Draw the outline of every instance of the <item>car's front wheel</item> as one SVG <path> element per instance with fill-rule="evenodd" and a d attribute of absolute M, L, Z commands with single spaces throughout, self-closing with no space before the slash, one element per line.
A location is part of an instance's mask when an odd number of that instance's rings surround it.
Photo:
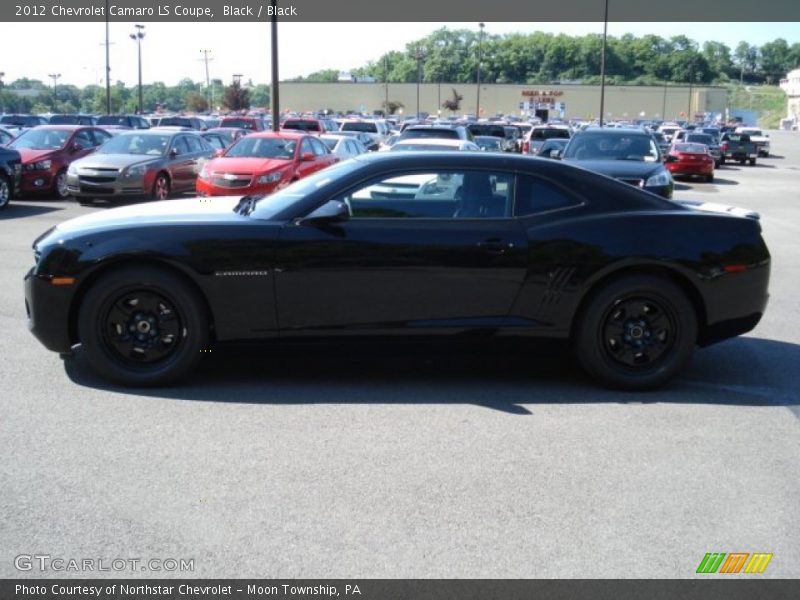
<path fill-rule="evenodd" d="M 66 169 L 61 169 L 56 176 L 53 183 L 53 192 L 56 198 L 60 200 L 64 200 L 68 198 L 70 194 L 67 185 L 67 173 Z"/>
<path fill-rule="evenodd" d="M 0 210 L 6 207 L 9 203 L 11 199 L 12 191 L 11 184 L 8 178 L 0 172 Z"/>
<path fill-rule="evenodd" d="M 168 199 L 171 191 L 170 181 L 166 174 L 160 173 L 156 178 L 154 182 L 151 195 L 154 200 L 164 200 Z"/>
<path fill-rule="evenodd" d="M 209 321 L 203 300 L 191 286 L 169 272 L 153 267 L 125 267 L 108 273 L 91 286 L 81 305 L 78 320 L 79 338 L 90 366 L 104 378 L 126 385 L 145 386 L 168 384 L 188 374 L 195 366 L 209 342 Z"/>
<path fill-rule="evenodd" d="M 664 384 L 680 370 L 690 358 L 697 340 L 697 319 L 693 305 L 680 287 L 666 279 L 649 275 L 634 275 L 615 280 L 598 290 L 591 298 L 578 317 L 573 337 L 574 348 L 579 362 L 589 375 L 612 387 L 631 390 L 643 390 L 655 388 Z"/>

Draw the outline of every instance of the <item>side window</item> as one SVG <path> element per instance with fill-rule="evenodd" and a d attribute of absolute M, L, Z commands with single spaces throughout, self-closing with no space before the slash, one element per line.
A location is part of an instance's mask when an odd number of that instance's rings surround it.
<path fill-rule="evenodd" d="M 98 130 L 92 130 L 92 133 L 95 140 L 96 145 L 101 145 L 111 138 L 112 136 L 104 131 Z"/>
<path fill-rule="evenodd" d="M 179 155 L 183 155 L 189 153 L 189 147 L 187 141 L 186 136 L 178 136 L 174 141 L 172 147 L 173 149 L 177 150 Z"/>
<path fill-rule="evenodd" d="M 75 136 L 75 142 L 81 145 L 83 149 L 87 149 L 95 147 L 96 145 L 91 135 L 90 131 L 85 130 L 78 132 Z"/>
<path fill-rule="evenodd" d="M 526 175 L 520 175 L 517 181 L 516 199 L 514 212 L 515 216 L 524 216 L 578 205 L 579 201 L 569 195 L 550 182 L 534 177 Z"/>
<path fill-rule="evenodd" d="M 205 147 L 202 140 L 198 137 L 192 136 L 187 136 L 186 138 L 189 146 L 190 152 L 194 153 L 198 153 L 206 151 Z"/>
<path fill-rule="evenodd" d="M 311 138 L 304 138 L 301 143 L 300 154 L 301 158 L 304 154 L 309 153 L 316 154 L 311 143 Z"/>
<path fill-rule="evenodd" d="M 310 140 L 312 145 L 313 151 L 316 155 L 320 156 L 329 154 L 329 153 L 325 145 L 318 139 L 315 138 Z"/>
<path fill-rule="evenodd" d="M 442 171 L 422 172 L 374 180 L 350 191 L 337 198 L 347 204 L 353 218 L 424 218 L 455 219 L 500 218 L 509 216 L 513 194 L 513 175 L 479 171 Z"/>
<path fill-rule="evenodd" d="M 150 126 L 149 122 L 142 118 L 137 118 L 139 128 L 146 129 L 150 128 Z"/>

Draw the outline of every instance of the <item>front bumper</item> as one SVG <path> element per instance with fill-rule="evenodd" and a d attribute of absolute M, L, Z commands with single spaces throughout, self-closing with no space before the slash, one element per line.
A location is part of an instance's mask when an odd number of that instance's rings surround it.
<path fill-rule="evenodd" d="M 39 341 L 49 350 L 61 353 L 65 353 L 71 350 L 72 342 L 70 336 L 70 307 L 75 285 L 67 286 L 56 286 L 52 284 L 50 278 L 34 274 L 33 267 L 26 275 L 24 279 L 25 305 L 28 318 L 28 328 Z"/>
<path fill-rule="evenodd" d="M 78 198 L 127 197 L 141 197 L 149 195 L 152 185 L 148 186 L 145 176 L 126 178 L 96 177 L 104 181 L 93 181 L 87 180 L 86 176 L 67 174 L 67 189 L 71 195 Z"/>
<path fill-rule="evenodd" d="M 21 175 L 19 189 L 22 194 L 31 194 L 46 193 L 51 191 L 54 183 L 54 174 L 48 171 L 24 171 Z"/>

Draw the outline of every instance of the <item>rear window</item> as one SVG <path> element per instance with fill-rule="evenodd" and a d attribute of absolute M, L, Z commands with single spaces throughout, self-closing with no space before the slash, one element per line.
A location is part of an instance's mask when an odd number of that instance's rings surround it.
<path fill-rule="evenodd" d="M 559 139 L 569 139 L 570 135 L 569 131 L 565 129 L 551 128 L 542 129 L 542 128 L 532 129 L 531 140 L 544 140 L 556 138 Z"/>
<path fill-rule="evenodd" d="M 468 126 L 468 130 L 474 135 L 481 136 L 497 137 L 505 139 L 506 135 L 504 127 L 495 125 L 472 124 Z"/>
<path fill-rule="evenodd" d="M 193 127 L 192 120 L 188 118 L 172 117 L 167 117 L 160 120 L 159 126 L 172 126 Z"/>
<path fill-rule="evenodd" d="M 687 142 L 709 145 L 715 143 L 711 135 L 705 134 L 690 134 L 685 137 Z"/>
<path fill-rule="evenodd" d="M 341 128 L 342 131 L 353 131 L 369 133 L 378 133 L 378 129 L 376 123 L 364 122 L 344 122 Z"/>
<path fill-rule="evenodd" d="M 458 131 L 451 129 L 408 129 L 401 135 L 399 139 L 435 138 L 444 139 L 459 139 Z"/>
<path fill-rule="evenodd" d="M 692 153 L 706 153 L 706 146 L 701 144 L 693 143 L 682 143 L 675 145 L 675 149 L 679 152 Z"/>
<path fill-rule="evenodd" d="M 291 120 L 291 119 L 284 122 L 281 127 L 283 129 L 287 129 L 308 132 L 317 132 L 322 131 L 322 127 L 317 121 L 297 120 Z"/>
<path fill-rule="evenodd" d="M 234 128 L 238 128 L 252 130 L 256 130 L 258 125 L 252 120 L 236 118 L 224 118 L 220 123 L 220 127 Z"/>

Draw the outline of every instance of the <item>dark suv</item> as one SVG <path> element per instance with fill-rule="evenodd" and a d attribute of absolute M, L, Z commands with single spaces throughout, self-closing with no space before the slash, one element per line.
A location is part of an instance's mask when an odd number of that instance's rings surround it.
<path fill-rule="evenodd" d="M 0 146 L 0 211 L 7 206 L 12 197 L 14 197 L 19 187 L 19 183 L 21 174 L 21 165 L 22 163 L 20 154 L 15 150 Z"/>

